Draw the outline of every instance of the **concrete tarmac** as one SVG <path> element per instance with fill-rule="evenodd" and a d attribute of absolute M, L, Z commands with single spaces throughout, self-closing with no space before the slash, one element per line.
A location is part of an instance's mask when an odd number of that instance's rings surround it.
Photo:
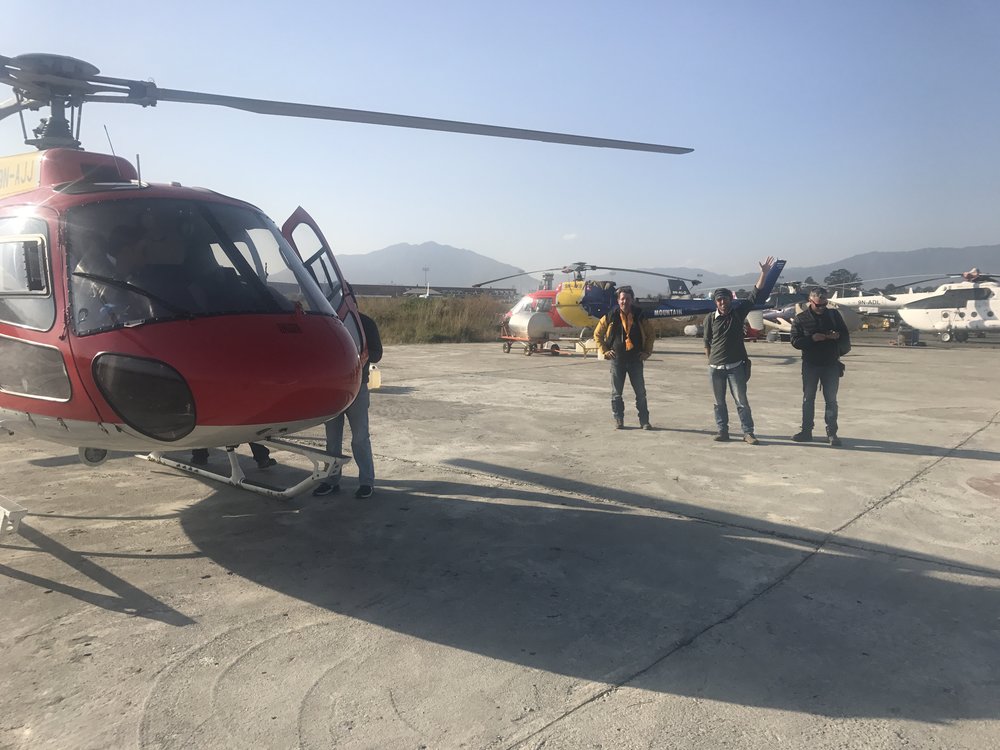
<path fill-rule="evenodd" d="M 859 342 L 849 356 L 840 394 L 842 447 L 795 443 L 801 396 L 798 353 L 785 343 L 751 343 L 750 399 L 761 445 L 716 442 L 705 357 L 698 339 L 661 339 L 645 369 L 654 431 L 639 431 L 629 397 L 625 431 L 612 430 L 607 364 L 588 357 L 504 354 L 499 344 L 386 347 L 382 388 L 372 394 L 372 430 L 378 478 L 374 498 L 355 501 L 356 471 L 349 465 L 339 495 L 280 503 L 120 454 L 95 470 L 80 465 L 73 450 L 17 436 L 0 440 L 1 493 L 30 509 L 19 534 L 0 539 L 0 748 L 469 748 L 968 748 L 1000 747 L 1000 351 L 993 348 L 901 348 Z M 295 457 L 276 452 L 270 480 L 292 482 L 305 470 Z M 246 472 L 259 476 L 244 445 Z M 303 434 L 319 445 L 322 428 Z"/>

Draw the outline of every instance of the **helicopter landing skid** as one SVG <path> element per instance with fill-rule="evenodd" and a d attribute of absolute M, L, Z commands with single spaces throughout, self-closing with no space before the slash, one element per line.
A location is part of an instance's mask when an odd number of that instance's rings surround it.
<path fill-rule="evenodd" d="M 27 509 L 6 497 L 0 495 L 0 539 L 7 533 L 14 534 L 18 533 L 20 520 L 27 514 Z"/>
<path fill-rule="evenodd" d="M 270 438 L 259 441 L 271 447 L 299 454 L 311 461 L 313 469 L 309 477 L 286 489 L 270 486 L 254 480 L 247 479 L 233 447 L 227 447 L 231 473 L 227 476 L 192 464 L 164 457 L 161 452 L 157 451 L 137 457 L 218 481 L 263 495 L 281 500 L 288 500 L 312 488 L 331 477 L 334 473 L 351 460 L 350 456 L 332 454 L 291 441 L 277 438 Z"/>

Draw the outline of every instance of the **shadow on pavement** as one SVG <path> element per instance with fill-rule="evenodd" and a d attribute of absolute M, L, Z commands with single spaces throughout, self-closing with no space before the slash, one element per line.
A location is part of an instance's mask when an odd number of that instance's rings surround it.
<path fill-rule="evenodd" d="M 201 556 L 197 553 L 186 553 L 179 555 L 137 555 L 121 553 L 82 553 L 71 549 L 22 521 L 19 530 L 19 536 L 39 550 L 59 560 L 111 593 L 100 593 L 21 571 L 8 565 L 0 564 L 0 575 L 31 584 L 47 591 L 55 591 L 106 610 L 159 621 L 176 626 L 193 625 L 193 620 L 92 561 L 90 557 L 134 558 L 147 559 L 174 559 Z"/>
<path fill-rule="evenodd" d="M 977 571 L 885 546 L 875 551 L 841 546 L 815 555 L 815 543 L 796 540 L 798 530 L 774 525 L 756 532 L 757 519 L 729 515 L 735 525 L 680 518 L 631 509 L 678 510 L 685 505 L 629 493 L 616 499 L 632 509 L 495 481 L 493 486 L 450 480 L 385 481 L 371 500 L 302 498 L 292 504 L 300 512 L 275 517 L 271 502 L 255 507 L 240 493 L 219 493 L 182 511 L 181 522 L 191 541 L 209 557 L 236 574 L 312 605 L 449 647 L 579 679 L 628 684 L 659 692 L 842 717 L 897 717 L 936 722 L 1000 717 L 1000 687 L 993 669 L 1000 655 L 1000 600 L 995 571 Z M 607 488 L 575 481 L 572 488 L 597 497 L 608 493 Z M 481 465 L 500 475 L 506 467 Z"/>

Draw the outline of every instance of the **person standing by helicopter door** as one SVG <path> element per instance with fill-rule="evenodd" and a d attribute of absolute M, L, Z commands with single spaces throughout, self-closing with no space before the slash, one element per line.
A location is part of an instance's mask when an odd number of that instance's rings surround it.
<path fill-rule="evenodd" d="M 351 444 L 353 456 L 359 472 L 359 486 L 354 496 L 360 500 L 373 496 L 375 474 L 369 427 L 370 392 L 368 387 L 371 364 L 379 363 L 384 353 L 377 325 L 371 318 L 359 312 L 367 346 L 368 358 L 363 370 L 361 387 L 358 395 L 345 412 L 325 423 L 327 440 L 326 452 L 339 456 L 342 448 L 345 415 L 350 425 L 352 437 Z M 325 496 L 339 492 L 340 474 L 330 476 L 330 481 L 322 483 L 313 491 L 313 496 Z"/>
<path fill-rule="evenodd" d="M 623 393 L 626 373 L 634 391 L 639 422 L 642 429 L 651 430 L 644 377 L 644 361 L 651 356 L 655 340 L 655 332 L 651 323 L 645 316 L 643 310 L 634 304 L 634 291 L 629 287 L 623 287 L 618 290 L 617 300 L 619 304 L 600 320 L 594 331 L 594 340 L 602 357 L 610 361 L 611 380 L 612 384 L 611 405 L 616 430 L 624 428 L 624 404 Z"/>

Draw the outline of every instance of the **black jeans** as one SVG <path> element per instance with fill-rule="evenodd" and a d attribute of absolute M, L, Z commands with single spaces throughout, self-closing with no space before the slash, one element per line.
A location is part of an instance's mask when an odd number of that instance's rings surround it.
<path fill-rule="evenodd" d="M 827 434 L 836 434 L 838 430 L 838 406 L 837 399 L 840 377 L 840 366 L 838 362 L 827 365 L 815 365 L 802 361 L 803 398 L 802 409 L 802 430 L 812 432 L 814 424 L 815 403 L 818 385 L 822 384 L 825 407 L 824 416 Z"/>

